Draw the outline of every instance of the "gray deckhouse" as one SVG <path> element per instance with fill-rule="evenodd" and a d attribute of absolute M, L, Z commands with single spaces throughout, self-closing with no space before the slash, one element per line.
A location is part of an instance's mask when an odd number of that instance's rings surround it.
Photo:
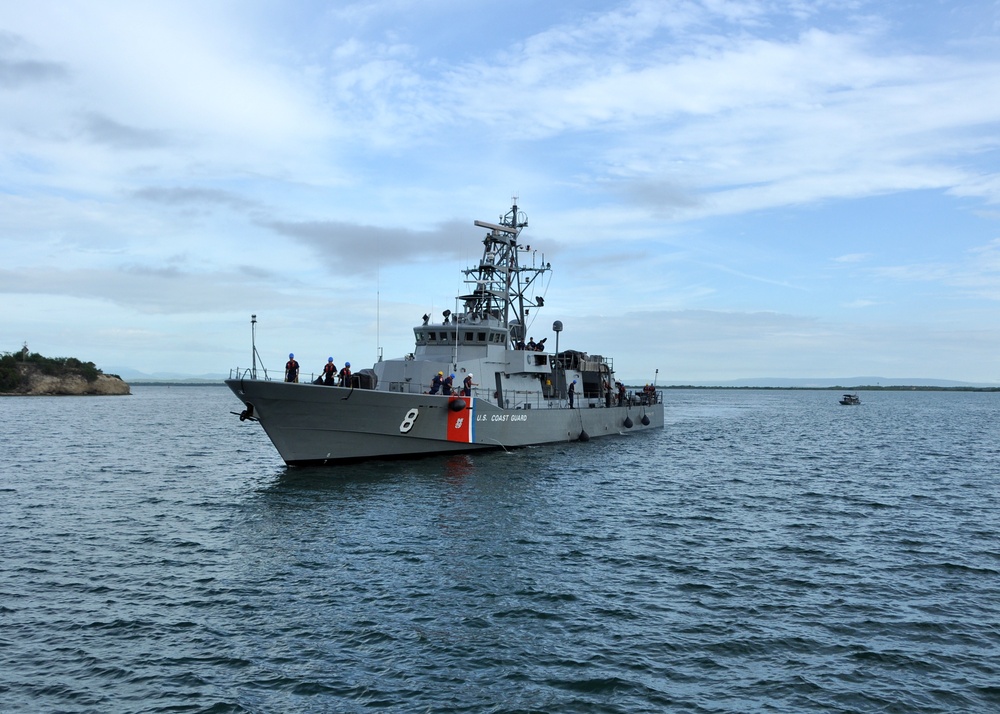
<path fill-rule="evenodd" d="M 415 351 L 404 359 L 379 362 L 375 368 L 381 388 L 396 392 L 421 393 L 427 391 L 436 373 L 455 374 L 454 389 L 459 389 L 466 375 L 473 374 L 476 386 L 472 395 L 511 408 L 529 408 L 564 406 L 570 380 L 577 379 L 576 394 L 581 403 L 586 399 L 598 404 L 605 401 L 608 387 L 614 383 L 612 363 L 604 358 L 576 352 L 554 353 L 545 350 L 544 339 L 536 350 L 525 349 L 525 324 L 532 311 L 544 305 L 539 278 L 552 269 L 543 257 L 539 263 L 530 247 L 518 245 L 518 236 L 528 221 L 515 203 L 498 224 L 475 220 L 475 226 L 487 229 L 482 256 L 477 266 L 463 270 L 468 292 L 456 298 L 461 307 L 459 312 L 443 311 L 441 322 L 430 322 L 430 315 L 424 315 L 423 324 L 414 327 Z M 521 264 L 521 254 L 531 255 L 530 264 Z M 558 333 L 562 323 L 556 322 L 554 328 Z"/>

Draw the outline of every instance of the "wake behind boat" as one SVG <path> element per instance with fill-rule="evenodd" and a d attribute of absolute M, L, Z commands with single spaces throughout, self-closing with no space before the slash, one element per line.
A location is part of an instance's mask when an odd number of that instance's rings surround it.
<path fill-rule="evenodd" d="M 528 221 L 515 203 L 497 224 L 475 220 L 474 225 L 485 230 L 483 255 L 478 265 L 464 270 L 467 293 L 459 296 L 461 312 L 443 311 L 443 320 L 434 324 L 426 314 L 421 325 L 414 327 L 415 351 L 401 358 L 378 361 L 372 369 L 351 375 L 343 387 L 257 379 L 256 345 L 252 369 L 232 371 L 225 383 L 246 406 L 239 418 L 259 422 L 287 465 L 309 465 L 576 441 L 664 427 L 662 394 L 649 385 L 640 393 L 629 393 L 616 379 L 612 359 L 574 350 L 558 351 L 561 322 L 552 324 L 557 340 L 554 352 L 547 352 L 544 344 L 525 343 L 526 317 L 545 304 L 534 288 L 537 279 L 552 269 L 550 263 L 536 263 L 535 253 L 517 242 Z M 530 264 L 520 264 L 521 254 L 531 254 Z"/>

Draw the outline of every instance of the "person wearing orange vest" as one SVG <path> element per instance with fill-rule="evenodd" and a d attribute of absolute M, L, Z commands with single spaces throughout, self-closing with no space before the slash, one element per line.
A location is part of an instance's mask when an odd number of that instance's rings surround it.
<path fill-rule="evenodd" d="M 285 382 L 298 382 L 299 364 L 294 358 L 294 354 L 290 352 L 288 361 L 285 367 L 286 372 L 285 377 Z"/>
<path fill-rule="evenodd" d="M 340 373 L 340 387 L 346 387 L 351 386 L 351 376 L 350 361 L 345 362 L 345 366 L 341 369 Z"/>
<path fill-rule="evenodd" d="M 323 369 L 323 383 L 327 386 L 334 386 L 337 373 L 337 369 L 331 355 Z"/>

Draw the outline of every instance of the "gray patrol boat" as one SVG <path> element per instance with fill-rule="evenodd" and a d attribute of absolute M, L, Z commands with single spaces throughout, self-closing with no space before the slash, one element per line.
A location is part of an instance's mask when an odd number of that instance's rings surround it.
<path fill-rule="evenodd" d="M 458 297 L 460 312 L 443 311 L 442 322 L 432 322 L 426 314 L 421 325 L 414 327 L 415 350 L 402 358 L 383 360 L 350 376 L 349 386 L 328 386 L 318 383 L 294 383 L 258 377 L 256 345 L 252 369 L 232 371 L 225 383 L 245 405 L 239 419 L 259 422 L 285 462 L 290 465 L 320 465 L 380 458 L 395 458 L 588 440 L 664 427 L 662 393 L 649 386 L 637 393 L 628 392 L 616 379 L 612 359 L 574 350 L 558 351 L 561 322 L 555 321 L 556 350 L 524 342 L 526 319 L 545 304 L 534 287 L 552 265 L 536 261 L 536 253 L 518 243 L 527 219 L 515 204 L 497 223 L 474 221 L 474 225 L 486 231 L 480 264 L 464 270 L 467 293 Z M 451 393 L 437 382 L 452 377 Z M 462 389 L 470 376 L 471 389 Z"/>

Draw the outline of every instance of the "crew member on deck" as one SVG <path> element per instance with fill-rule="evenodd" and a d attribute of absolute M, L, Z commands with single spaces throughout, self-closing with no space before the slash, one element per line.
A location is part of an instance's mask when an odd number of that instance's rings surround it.
<path fill-rule="evenodd" d="M 288 362 L 286 363 L 285 370 L 286 370 L 285 377 L 285 381 L 296 383 L 298 382 L 299 368 L 299 363 L 294 358 L 294 354 L 290 352 Z"/>
<path fill-rule="evenodd" d="M 439 371 L 433 378 L 431 388 L 428 394 L 434 395 L 438 394 L 438 393 L 441 388 L 443 380 L 443 372 Z"/>
<path fill-rule="evenodd" d="M 525 348 L 529 351 L 537 351 L 537 345 L 531 336 Z"/>
<path fill-rule="evenodd" d="M 476 386 L 472 380 L 474 375 L 472 373 L 468 373 L 463 382 L 463 387 L 461 393 L 462 396 L 468 397 L 472 397 L 472 387 Z"/>
<path fill-rule="evenodd" d="M 442 381 L 442 395 L 452 395 L 453 382 L 455 377 L 455 373 L 452 373 Z"/>
<path fill-rule="evenodd" d="M 323 369 L 323 384 L 327 386 L 334 386 L 337 374 L 337 370 L 331 355 Z"/>
<path fill-rule="evenodd" d="M 340 379 L 340 387 L 347 387 L 351 386 L 351 374 L 350 363 L 348 360 L 340 371 L 339 375 Z"/>
<path fill-rule="evenodd" d="M 574 403 L 575 393 L 577 380 L 574 379 L 569 386 L 568 392 L 569 406 L 571 409 L 574 408 Z"/>

